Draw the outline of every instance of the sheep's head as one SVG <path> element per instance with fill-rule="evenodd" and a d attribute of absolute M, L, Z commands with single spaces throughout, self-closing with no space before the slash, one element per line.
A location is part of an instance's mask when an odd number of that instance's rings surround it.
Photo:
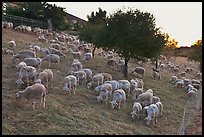
<path fill-rule="evenodd" d="M 114 108 L 119 104 L 115 101 L 111 101 L 110 104 L 111 104 L 111 108 Z"/>
<path fill-rule="evenodd" d="M 132 114 L 131 115 L 134 120 L 135 116 L 137 116 L 136 112 L 134 111 L 130 113 Z"/>
<path fill-rule="evenodd" d="M 21 85 L 25 83 L 21 80 L 19 78 L 16 82 L 17 85 Z"/>
<path fill-rule="evenodd" d="M 150 117 L 146 117 L 144 120 L 146 121 L 146 125 L 149 125 L 152 120 L 152 118 Z"/>
<path fill-rule="evenodd" d="M 69 88 L 67 87 L 63 87 L 63 90 L 66 92 L 70 92 Z"/>
<path fill-rule="evenodd" d="M 38 79 L 33 82 L 35 83 L 40 83 L 40 85 L 42 81 L 40 80 L 42 79 Z"/>
<path fill-rule="evenodd" d="M 100 96 L 96 96 L 97 102 L 98 103 L 99 103 L 101 99 Z"/>
<path fill-rule="evenodd" d="M 87 88 L 90 89 L 92 85 L 92 83 L 90 81 L 87 85 Z"/>

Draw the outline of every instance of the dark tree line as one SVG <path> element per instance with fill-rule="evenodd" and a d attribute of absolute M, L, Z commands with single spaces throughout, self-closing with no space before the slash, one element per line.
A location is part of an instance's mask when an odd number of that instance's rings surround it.
<path fill-rule="evenodd" d="M 54 31 L 55 30 L 63 30 L 70 29 L 71 25 L 70 24 L 66 22 L 66 12 L 63 10 L 66 8 L 59 7 L 54 4 L 55 5 L 50 4 L 46 2 L 14 2 L 14 4 L 11 3 L 13 2 L 6 2 L 5 10 L 4 12 L 6 13 L 6 14 L 19 16 L 34 19 L 38 20 L 47 21 L 49 18 L 52 22 Z M 16 6 L 13 6 L 14 5 Z"/>

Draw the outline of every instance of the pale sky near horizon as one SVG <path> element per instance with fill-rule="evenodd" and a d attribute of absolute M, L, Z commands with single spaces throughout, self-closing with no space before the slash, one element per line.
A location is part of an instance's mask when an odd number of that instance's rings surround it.
<path fill-rule="evenodd" d="M 170 34 L 170 39 L 174 38 L 178 41 L 178 45 L 183 46 L 191 45 L 194 42 L 202 37 L 202 2 L 47 2 L 51 4 L 56 4 L 56 5 L 67 9 L 64 10 L 68 13 L 78 17 L 82 19 L 87 20 L 87 15 L 91 15 L 92 10 L 95 14 L 96 10 L 97 12 L 99 7 L 103 10 L 107 11 L 107 16 L 114 13 L 115 12 L 119 9 L 123 9 L 124 6 L 126 10 L 129 7 L 134 9 L 138 9 L 153 14 L 156 20 L 156 27 L 161 27 L 161 31 Z"/>

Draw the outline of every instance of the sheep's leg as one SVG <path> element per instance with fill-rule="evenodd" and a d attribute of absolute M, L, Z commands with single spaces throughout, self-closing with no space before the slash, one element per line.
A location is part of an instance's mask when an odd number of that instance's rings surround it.
<path fill-rule="evenodd" d="M 50 67 L 50 59 L 49 61 L 49 69 Z"/>
<path fill-rule="evenodd" d="M 48 90 L 48 82 L 49 82 L 47 78 L 47 83 L 46 86 Z"/>
<path fill-rule="evenodd" d="M 29 86 L 29 78 L 27 76 L 26 80 L 27 82 L 27 86 Z"/>
<path fill-rule="evenodd" d="M 33 104 L 32 108 L 33 106 L 33 109 L 35 109 L 35 105 L 36 101 L 35 103 L 35 97 L 32 104 Z"/>
<path fill-rule="evenodd" d="M 45 95 L 43 98 L 43 108 L 45 108 Z"/>

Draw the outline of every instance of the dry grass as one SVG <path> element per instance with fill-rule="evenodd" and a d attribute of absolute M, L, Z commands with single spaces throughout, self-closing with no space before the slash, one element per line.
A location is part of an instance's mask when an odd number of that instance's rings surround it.
<path fill-rule="evenodd" d="M 171 74 L 167 71 L 162 72 L 162 80 L 158 81 L 153 79 L 151 76 L 151 68 L 153 67 L 146 68 L 147 72 L 144 79 L 145 85 L 145 89 L 152 88 L 155 94 L 160 97 L 164 105 L 164 109 L 163 116 L 158 119 L 158 125 L 155 127 L 151 126 L 145 126 L 142 119 L 136 122 L 132 120 L 130 115 L 132 108 L 132 103 L 130 99 L 128 99 L 127 105 L 119 110 L 111 109 L 110 105 L 106 106 L 101 103 L 97 104 L 94 96 L 98 95 L 91 90 L 87 89 L 85 85 L 81 85 L 77 87 L 77 91 L 75 95 L 64 94 L 62 87 L 62 82 L 73 59 L 71 55 L 67 55 L 66 58 L 62 58 L 60 67 L 57 68 L 57 65 L 51 65 L 51 69 L 53 70 L 55 82 L 51 91 L 50 89 L 46 99 L 46 108 L 44 109 L 38 106 L 32 111 L 31 103 L 26 100 L 16 103 L 14 99 L 15 93 L 23 89 L 19 89 L 15 83 L 16 79 L 15 74 L 16 73 L 15 64 L 11 62 L 11 55 L 3 55 L 2 58 L 2 124 L 2 134 L 12 134 L 16 135 L 25 134 L 27 135 L 32 134 L 42 135 L 57 134 L 92 134 L 90 135 L 99 134 L 122 134 L 127 135 L 131 134 L 142 135 L 176 134 L 181 120 L 186 99 L 186 93 L 182 90 L 173 90 L 172 86 L 168 82 Z M 2 29 L 2 46 L 6 47 L 7 42 L 12 38 L 17 42 L 17 47 L 14 51 L 16 52 L 23 48 L 28 43 L 39 43 L 36 36 L 23 34 L 18 32 L 6 30 Z M 108 72 L 113 75 L 113 79 L 124 79 L 122 74 L 111 69 L 103 65 L 106 63 L 104 59 L 96 55 L 96 57 L 89 62 L 82 61 L 85 68 L 90 68 L 93 70 L 94 74 L 98 72 Z M 42 69 L 47 68 L 47 64 L 43 62 Z M 43 47 L 47 47 L 48 43 L 42 43 Z M 129 74 L 129 79 L 135 77 Z M 134 64 L 130 64 L 131 67 L 137 66 Z"/>

